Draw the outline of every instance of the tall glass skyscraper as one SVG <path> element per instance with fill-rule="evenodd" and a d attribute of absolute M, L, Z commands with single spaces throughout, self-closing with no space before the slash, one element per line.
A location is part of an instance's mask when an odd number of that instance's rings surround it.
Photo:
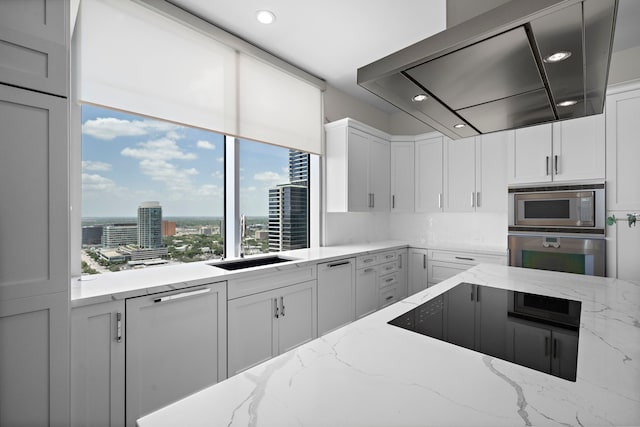
<path fill-rule="evenodd" d="M 143 248 L 158 248 L 162 247 L 162 208 L 158 202 L 154 201 L 147 202 L 142 202 L 138 208 L 138 247 Z"/>
<path fill-rule="evenodd" d="M 309 247 L 308 232 L 308 213 L 309 154 L 304 152 L 289 150 L 289 183 L 281 184 L 274 188 L 269 189 L 269 218 L 268 222 L 269 230 L 269 251 L 279 251 L 305 248 Z"/>

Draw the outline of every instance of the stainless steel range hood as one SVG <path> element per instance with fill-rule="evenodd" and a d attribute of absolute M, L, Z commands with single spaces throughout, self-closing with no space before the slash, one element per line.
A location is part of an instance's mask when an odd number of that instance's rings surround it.
<path fill-rule="evenodd" d="M 514 0 L 358 69 L 358 84 L 453 139 L 559 120 L 598 114 L 603 111 L 618 0 Z M 569 53 L 566 59 L 555 62 L 549 57 L 560 52 Z M 413 100 L 416 95 L 427 95 L 423 101 Z"/>

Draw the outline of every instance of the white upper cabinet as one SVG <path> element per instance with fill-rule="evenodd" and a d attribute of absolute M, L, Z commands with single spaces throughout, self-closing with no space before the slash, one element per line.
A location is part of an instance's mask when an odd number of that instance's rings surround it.
<path fill-rule="evenodd" d="M 50 0 L 46 1 L 0 1 L 0 81 L 16 86 L 67 97 L 67 57 L 67 44 L 68 32 L 67 27 L 69 1 L 64 0 Z"/>
<path fill-rule="evenodd" d="M 515 130 L 515 137 L 509 144 L 508 156 L 509 166 L 509 184 L 522 184 L 552 182 L 566 182 L 570 181 L 604 179 L 605 175 L 605 162 L 604 158 L 605 146 L 605 118 L 603 114 L 593 116 L 519 129 Z"/>
<path fill-rule="evenodd" d="M 534 126 L 515 130 L 514 138 L 508 146 L 508 161 L 509 171 L 508 180 L 509 184 L 520 184 L 542 182 L 550 182 L 552 178 L 550 165 L 552 152 L 552 137 L 553 133 L 551 123 L 538 126 Z"/>
<path fill-rule="evenodd" d="M 614 211 L 626 211 L 637 212 L 640 208 L 640 169 L 637 164 L 640 159 L 640 142 L 638 138 L 638 117 L 640 117 L 640 89 L 607 95 L 606 107 L 607 165 L 606 175 L 607 185 L 607 210 Z"/>
<path fill-rule="evenodd" d="M 605 115 L 602 114 L 554 123 L 553 128 L 553 181 L 570 181 L 588 179 L 605 179 Z"/>
<path fill-rule="evenodd" d="M 509 144 L 514 138 L 514 131 L 506 131 L 487 134 L 476 137 L 476 192 L 475 203 L 477 212 L 506 212 L 508 207 L 507 172 L 507 148 Z"/>
<path fill-rule="evenodd" d="M 365 125 L 360 124 L 350 119 L 345 119 L 326 125 L 326 188 L 327 212 L 358 212 L 389 211 L 390 203 L 390 177 L 389 144 L 387 137 L 378 131 Z"/>
<path fill-rule="evenodd" d="M 392 141 L 390 147 L 391 171 L 391 212 L 414 212 L 414 207 L 415 175 L 414 171 L 415 167 L 414 162 L 414 141 Z"/>
<path fill-rule="evenodd" d="M 446 196 L 445 211 L 452 212 L 505 212 L 507 208 L 507 182 L 506 178 L 507 170 L 506 161 L 507 142 L 513 138 L 513 132 L 507 131 L 456 140 L 447 140 L 446 145 L 445 192 Z"/>
<path fill-rule="evenodd" d="M 444 141 L 449 139 L 442 136 L 431 136 L 417 139 L 415 143 L 415 212 L 439 212 L 443 210 L 443 199 L 444 195 L 443 184 L 443 163 Z"/>
<path fill-rule="evenodd" d="M 470 137 L 457 140 L 447 140 L 445 157 L 446 161 L 446 198 L 445 210 L 456 212 L 470 212 L 475 211 L 475 168 L 476 164 L 475 155 L 476 148 L 475 137 Z"/>

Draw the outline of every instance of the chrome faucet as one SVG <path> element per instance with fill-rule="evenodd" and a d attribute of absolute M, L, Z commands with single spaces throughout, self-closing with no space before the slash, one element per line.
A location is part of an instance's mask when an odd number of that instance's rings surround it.
<path fill-rule="evenodd" d="M 244 259 L 244 243 L 245 241 L 247 228 L 246 223 L 246 218 L 244 214 L 241 214 L 240 219 L 240 251 L 239 256 Z"/>

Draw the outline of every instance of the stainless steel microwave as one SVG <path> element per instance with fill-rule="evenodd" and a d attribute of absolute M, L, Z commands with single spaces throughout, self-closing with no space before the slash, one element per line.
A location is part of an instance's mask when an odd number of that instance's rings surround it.
<path fill-rule="evenodd" d="M 605 190 L 604 183 L 594 184 L 548 187 L 509 188 L 509 231 L 547 231 L 577 233 L 604 234 L 605 222 Z"/>

